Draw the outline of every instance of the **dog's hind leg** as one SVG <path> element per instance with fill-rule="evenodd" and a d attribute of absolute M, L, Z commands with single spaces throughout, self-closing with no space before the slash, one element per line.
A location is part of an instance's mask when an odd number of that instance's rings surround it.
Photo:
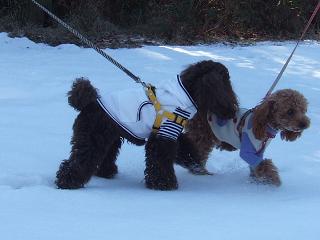
<path fill-rule="evenodd" d="M 115 125 L 106 119 L 104 114 L 97 105 L 93 105 L 88 108 L 81 111 L 75 121 L 73 128 L 73 136 L 71 141 L 72 147 L 71 153 L 69 159 L 62 162 L 56 176 L 56 184 L 58 188 L 67 189 L 76 189 L 84 186 L 90 179 L 92 175 L 96 173 L 98 167 L 102 162 L 115 140 L 120 138 L 120 136 Z"/>
<path fill-rule="evenodd" d="M 199 175 L 213 175 L 206 169 L 205 165 L 206 163 L 206 159 L 203 159 L 200 153 L 200 151 L 204 149 L 198 149 L 196 145 L 192 142 L 190 138 L 185 135 L 187 134 L 181 134 L 178 139 L 178 147 L 177 156 L 174 162 L 184 168 L 188 169 L 192 174 Z M 211 151 L 211 149 L 208 150 Z"/>
<path fill-rule="evenodd" d="M 114 177 L 118 172 L 118 169 L 116 163 L 115 163 L 121 147 L 123 140 L 119 137 L 111 146 L 99 167 L 98 166 L 98 171 L 96 172 L 96 176 L 109 179 Z"/>
<path fill-rule="evenodd" d="M 158 136 L 152 132 L 145 147 L 146 153 L 146 162 L 145 177 L 145 181 L 146 187 L 151 189 L 162 190 L 170 190 L 177 189 L 178 185 L 174 170 L 173 164 L 177 153 L 177 142 L 163 137 Z"/>
<path fill-rule="evenodd" d="M 211 153 L 213 148 L 216 144 L 216 140 L 214 137 L 205 117 L 196 114 L 188 123 L 186 127 L 186 132 L 181 135 L 178 139 L 178 155 L 177 153 L 176 163 L 188 169 L 192 173 L 197 175 L 201 175 L 210 174 L 206 169 L 206 163 L 208 159 L 209 154 Z"/>

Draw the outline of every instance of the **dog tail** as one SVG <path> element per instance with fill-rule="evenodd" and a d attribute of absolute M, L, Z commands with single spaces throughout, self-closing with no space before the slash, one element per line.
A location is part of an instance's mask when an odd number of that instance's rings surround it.
<path fill-rule="evenodd" d="M 68 93 L 68 102 L 70 106 L 79 111 L 83 109 L 89 104 L 95 101 L 99 96 L 97 90 L 93 87 L 88 79 L 82 78 L 77 78 L 73 83 L 71 90 Z"/>

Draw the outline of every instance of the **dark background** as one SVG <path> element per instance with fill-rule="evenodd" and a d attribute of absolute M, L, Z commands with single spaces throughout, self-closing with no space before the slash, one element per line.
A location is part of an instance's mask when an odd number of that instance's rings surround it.
<path fill-rule="evenodd" d="M 174 44 L 187 44 L 221 42 L 247 42 L 259 40 L 284 40 L 298 38 L 319 0 L 293 0 L 289 1 L 279 0 L 218 0 L 214 1 L 204 0 L 121 0 L 54 0 L 38 0 L 43 5 L 100 46 L 111 47 L 130 47 L 142 44 L 155 44 L 159 43 Z M 80 44 L 78 40 L 44 14 L 28 0 L 0 0 L 0 31 L 8 32 L 12 36 L 26 36 L 37 42 L 43 42 L 53 45 L 70 42 Z M 319 39 L 320 21 L 319 12 L 308 33 L 308 38 Z"/>

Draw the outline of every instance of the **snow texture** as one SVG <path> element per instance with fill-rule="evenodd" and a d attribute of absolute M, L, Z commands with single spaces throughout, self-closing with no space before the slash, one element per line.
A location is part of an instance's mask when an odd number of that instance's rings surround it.
<path fill-rule="evenodd" d="M 312 122 L 311 126 L 298 141 L 292 143 L 284 142 L 278 137 L 268 147 L 265 156 L 272 158 L 279 169 L 283 184 L 280 188 L 251 183 L 248 177 L 249 172 L 247 164 L 239 158 L 238 152 L 232 153 L 213 151 L 208 162 L 208 169 L 216 174 L 212 176 L 193 176 L 179 166 L 175 167 L 180 186 L 177 191 L 162 192 L 145 189 L 143 181 L 144 159 L 144 148 L 125 144 L 118 159 L 120 174 L 113 181 L 94 177 L 85 188 L 77 190 L 59 190 L 54 186 L 55 174 L 61 161 L 69 155 L 73 121 L 77 113 L 67 104 L 66 93 L 75 77 L 88 77 L 96 87 L 103 91 L 139 87 L 128 77 L 92 50 L 80 48 L 74 45 L 63 45 L 55 47 L 34 43 L 25 38 L 10 38 L 4 33 L 0 33 L 0 222 L 0 239 L 6 240 L 69 239 L 85 240 L 120 239 L 172 239 L 177 240 L 208 239 L 231 240 L 235 239 L 284 240 L 319 239 L 320 193 L 320 107 L 319 103 L 320 87 L 320 43 L 305 40 L 298 49 L 277 88 L 293 88 L 303 93 L 309 101 L 309 115 Z M 243 107 L 251 108 L 263 98 L 294 46 L 295 42 L 265 42 L 250 46 L 226 46 L 221 44 L 201 46 L 147 46 L 135 49 L 105 50 L 112 56 L 145 81 L 156 85 L 164 80 L 172 78 L 189 64 L 206 59 L 222 62 L 228 67 L 233 85 Z"/>

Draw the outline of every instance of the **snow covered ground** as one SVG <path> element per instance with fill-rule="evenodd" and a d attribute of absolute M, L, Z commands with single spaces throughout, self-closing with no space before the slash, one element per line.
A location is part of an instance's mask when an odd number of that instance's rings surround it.
<path fill-rule="evenodd" d="M 6 240 L 69 239 L 85 240 L 94 239 L 171 239 L 178 240 L 201 239 L 260 239 L 305 239 L 312 240 L 319 239 L 320 193 L 320 107 L 319 103 L 320 89 L 320 43 L 307 41 L 300 46 L 277 88 L 292 88 L 301 91 L 309 101 L 309 115 L 313 124 L 300 139 L 293 143 L 281 142 L 279 137 L 270 144 L 265 156 L 271 157 L 279 168 L 283 184 L 280 188 L 250 183 L 246 164 L 234 153 L 214 151 L 208 163 L 209 170 L 214 172 L 215 176 L 194 176 L 177 166 L 176 171 L 180 186 L 177 191 L 164 192 L 148 190 L 143 185 L 144 148 L 124 144 L 118 161 L 120 173 L 113 181 L 94 177 L 85 188 L 78 190 L 57 190 L 54 185 L 55 173 L 62 159 L 69 157 L 71 129 L 76 112 L 67 105 L 66 93 L 75 77 L 86 76 L 100 89 L 114 89 L 138 87 L 131 79 L 90 49 L 83 49 L 73 45 L 65 45 L 54 47 L 34 43 L 24 38 L 12 39 L 0 32 L 0 239 Z M 220 61 L 228 67 L 234 87 L 243 106 L 252 107 L 264 96 L 294 46 L 293 42 L 267 42 L 247 47 L 216 45 L 183 47 L 161 46 L 148 46 L 137 49 L 106 50 L 107 52 L 145 81 L 156 84 L 164 79 L 173 78 L 188 64 L 205 59 Z"/>

